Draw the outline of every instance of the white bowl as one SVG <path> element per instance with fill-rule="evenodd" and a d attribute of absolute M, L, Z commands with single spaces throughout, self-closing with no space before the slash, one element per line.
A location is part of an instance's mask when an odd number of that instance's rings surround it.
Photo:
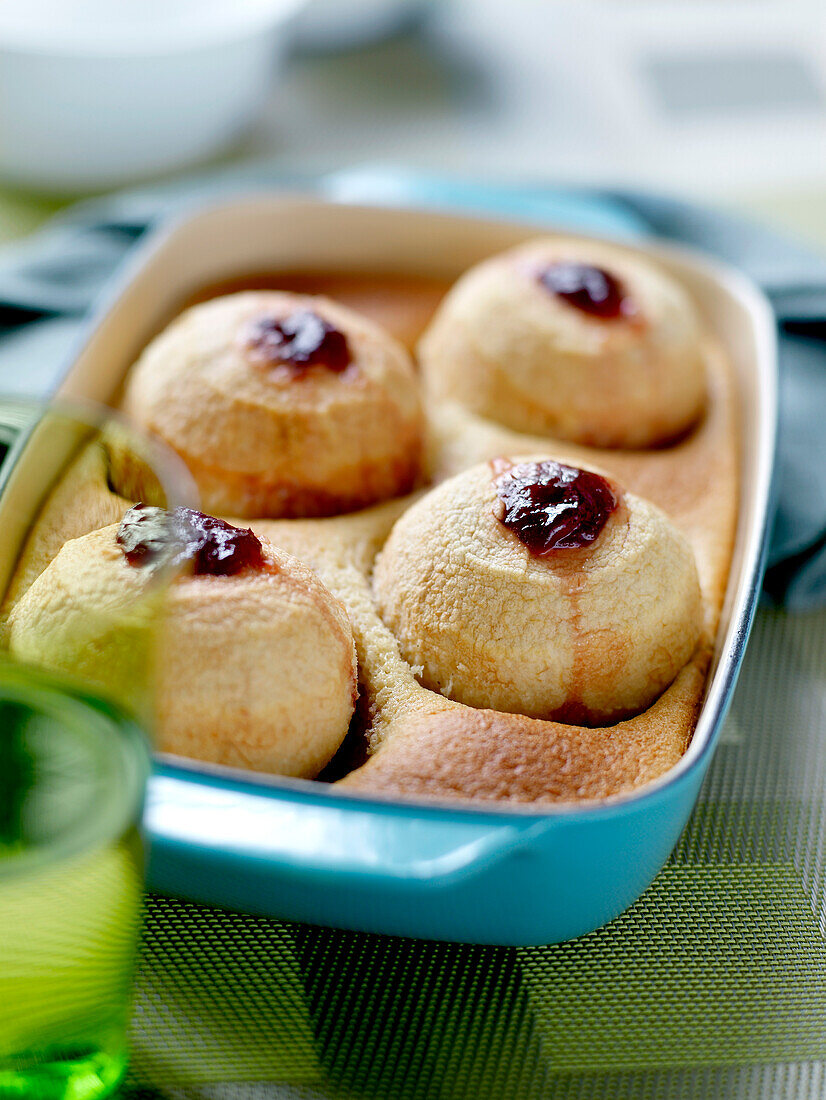
<path fill-rule="evenodd" d="M 0 174 L 17 183 L 55 191 L 100 188 L 147 177 L 202 159 L 229 142 L 252 121 L 266 100 L 279 55 L 288 38 L 285 24 L 303 0 L 13 0 L 0 6 Z"/>

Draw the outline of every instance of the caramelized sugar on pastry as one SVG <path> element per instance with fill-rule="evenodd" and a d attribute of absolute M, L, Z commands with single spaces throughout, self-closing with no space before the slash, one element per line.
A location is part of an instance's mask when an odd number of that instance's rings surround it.
<path fill-rule="evenodd" d="M 128 377 L 123 406 L 134 422 L 160 437 L 182 457 L 197 483 L 203 505 L 208 511 L 245 517 L 324 516 L 358 509 L 412 490 L 419 472 L 423 425 L 418 379 L 407 351 L 375 324 L 328 299 L 278 292 L 247 292 L 214 299 L 186 311 L 148 346 Z M 142 462 L 115 441 L 110 440 L 111 482 L 122 496 L 163 504 Z"/>
<path fill-rule="evenodd" d="M 419 344 L 419 356 L 429 388 L 438 396 L 454 399 L 478 414 L 514 429 L 599 447 L 642 448 L 668 443 L 687 431 L 701 418 L 706 398 L 706 381 L 698 318 L 686 291 L 652 262 L 618 248 L 592 242 L 548 238 L 499 254 L 469 270 L 451 289 Z"/>
<path fill-rule="evenodd" d="M 702 619 L 701 595 L 693 554 L 685 538 L 658 509 L 594 472 L 548 460 L 501 460 L 472 468 L 447 481 L 418 501 L 397 522 L 375 566 L 374 588 L 381 614 L 423 685 L 467 705 L 584 725 L 608 724 L 644 710 L 670 684 L 698 646 Z"/>
<path fill-rule="evenodd" d="M 119 695 L 140 637 L 140 614 L 153 615 L 150 587 L 158 565 L 170 564 L 176 569 L 152 646 L 154 725 L 159 750 L 212 762 L 293 776 L 313 777 L 327 764 L 345 737 L 354 708 L 357 678 L 355 648 L 350 623 L 344 608 L 306 566 L 251 532 L 184 508 L 171 513 L 139 504 L 121 522 L 68 542 L 13 609 L 10 624 L 10 650 L 16 657 L 69 673 Z"/>

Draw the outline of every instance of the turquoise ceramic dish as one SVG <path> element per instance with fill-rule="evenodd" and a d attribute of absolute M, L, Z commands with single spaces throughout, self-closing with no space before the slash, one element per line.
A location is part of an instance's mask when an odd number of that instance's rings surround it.
<path fill-rule="evenodd" d="M 707 693 L 692 743 L 677 767 L 640 791 L 602 803 L 541 808 L 418 804 L 342 794 L 320 783 L 272 778 L 170 758 L 159 758 L 149 792 L 145 825 L 151 841 L 150 887 L 216 905 L 284 918 L 403 936 L 516 945 L 564 940 L 592 930 L 616 916 L 645 890 L 666 860 L 690 814 L 716 744 L 736 680 L 759 592 L 767 526 L 776 416 L 776 354 L 773 316 L 763 295 L 739 273 L 690 252 L 654 242 L 641 243 L 690 288 L 708 324 L 731 356 L 741 392 L 742 493 L 734 560 Z M 524 210 L 508 213 L 489 191 L 498 219 L 255 195 L 195 212 L 143 246 L 120 287 L 93 326 L 62 387 L 65 395 L 111 401 L 136 352 L 194 288 L 240 273 L 275 267 L 389 268 L 452 276 L 482 257 L 549 228 L 534 205 L 527 226 Z M 627 239 L 638 228 L 618 216 L 609 228 L 602 210 L 598 233 Z M 441 194 L 431 186 L 425 200 L 445 208 L 456 205 L 456 191 Z M 577 230 L 588 230 L 587 210 L 578 207 Z"/>
<path fill-rule="evenodd" d="M 692 810 L 716 737 L 709 741 L 705 759 L 659 790 L 615 804 L 547 813 L 477 810 L 392 803 L 261 784 L 164 765 L 151 784 L 147 823 L 151 841 L 148 884 L 154 889 L 233 909 L 346 928 L 404 936 L 466 942 L 523 945 L 562 941 L 586 933 L 616 917 L 645 890 L 665 862 Z"/>

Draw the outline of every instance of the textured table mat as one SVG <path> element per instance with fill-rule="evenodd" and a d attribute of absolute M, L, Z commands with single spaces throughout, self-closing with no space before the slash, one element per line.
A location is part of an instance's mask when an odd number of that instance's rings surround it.
<path fill-rule="evenodd" d="M 826 1092 L 826 611 L 762 610 L 758 617 L 727 726 L 696 811 L 668 865 L 642 900 L 609 926 L 570 944 L 518 950 L 414 942 L 321 929 L 225 913 L 162 898 L 148 898 L 142 956 L 136 983 L 131 1077 L 122 1093 L 132 1100 L 252 1100 L 346 1098 L 482 1100 L 558 1097 L 567 1100 L 819 1100 Z M 770 291 L 787 327 L 800 334 L 785 341 L 787 446 L 783 460 L 783 509 L 776 537 L 776 593 L 803 607 L 823 594 L 826 553 L 823 533 L 826 439 L 819 423 L 825 400 L 826 267 L 760 233 L 752 241 L 725 219 L 679 205 L 623 196 L 595 212 L 606 232 L 638 217 L 690 241 L 719 240 L 722 254 L 736 253 Z M 0 350 L 0 385 L 14 377 L 48 388 L 90 297 L 132 240 L 181 192 L 154 192 L 95 203 L 0 262 L 0 292 L 7 335 Z M 523 192 L 518 208 L 511 211 L 537 218 L 547 199 Z M 576 201 L 562 197 L 556 215 L 583 215 Z M 497 205 L 483 188 L 476 208 Z"/>
<path fill-rule="evenodd" d="M 764 609 L 759 615 L 729 720 L 697 810 L 668 865 L 642 900 L 609 926 L 572 943 L 527 949 L 498 949 L 398 940 L 231 915 L 168 899 L 150 898 L 136 992 L 130 1096 L 240 1100 L 287 1097 L 485 1100 L 554 1097 L 588 1100 L 820 1099 L 826 1091 L 826 860 L 826 611 L 796 615 Z"/>

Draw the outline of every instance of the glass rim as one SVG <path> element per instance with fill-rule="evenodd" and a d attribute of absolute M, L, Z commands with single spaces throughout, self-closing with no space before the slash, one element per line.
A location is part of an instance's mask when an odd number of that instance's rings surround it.
<path fill-rule="evenodd" d="M 197 487 L 182 458 L 160 438 L 137 424 L 119 410 L 87 399 L 16 395 L 5 396 L 0 390 L 0 443 L 4 442 L 2 428 L 6 426 L 12 437 L 0 464 L 0 513 L 3 507 L 3 497 L 14 484 L 15 475 L 22 469 L 23 489 L 15 487 L 24 500 L 38 497 L 28 521 L 22 521 L 15 558 L 24 550 L 48 500 L 83 449 L 96 441 L 106 450 L 106 429 L 119 429 L 157 479 L 168 509 L 181 506 L 198 508 L 199 502 Z M 53 428 L 81 432 L 77 439 L 64 438 L 61 442 L 66 448 L 57 468 L 41 479 L 38 432 L 48 431 L 50 417 Z M 169 561 L 152 570 L 149 587 L 156 590 L 168 583 L 179 570 Z M 5 584 L 0 583 L 0 602 L 5 601 L 5 593 L 15 574 L 16 566 L 11 571 Z M 37 483 L 33 494 L 25 493 L 25 481 L 27 477 Z M 139 503 L 123 496 L 109 485 L 113 497 L 131 504 Z M 115 436 L 109 438 L 108 445 L 117 440 Z M 30 446 L 34 448 L 27 461 Z"/>
<path fill-rule="evenodd" d="M 11 472 L 31 441 L 34 434 L 50 414 L 93 431 L 103 431 L 110 423 L 122 427 L 145 444 L 151 457 L 152 470 L 157 476 L 172 506 L 179 505 L 197 507 L 199 494 L 194 480 L 182 458 L 160 437 L 139 425 L 120 409 L 87 398 L 61 395 L 30 395 L 18 393 L 6 394 L 0 388 L 0 443 L 4 442 L 1 429 L 8 428 L 17 433 L 8 445 L 8 452 L 1 465 L 5 468 L 0 479 L 0 495 L 4 491 Z M 13 411 L 15 415 L 11 425 L 4 418 Z"/>
<path fill-rule="evenodd" d="M 51 496 L 78 457 L 92 444 L 107 447 L 106 429 L 116 429 L 109 445 L 121 429 L 126 445 L 133 447 L 155 476 L 168 508 L 197 504 L 197 492 L 182 459 L 162 441 L 114 408 L 81 398 L 0 394 L 0 440 L 9 446 L 0 466 L 0 507 L 11 521 L 4 532 L 4 576 L 0 580 L 0 602 L 16 574 L 19 560 Z M 0 649 L 0 700 L 26 707 L 55 723 L 57 735 L 84 737 L 91 756 L 110 776 L 102 797 L 59 835 L 46 835 L 41 842 L 0 856 L 0 881 L 32 872 L 110 842 L 139 819 L 150 766 L 150 745 L 139 723 L 98 687 L 17 658 L 3 645 Z M 163 589 L 177 574 L 169 563 L 152 570 L 140 601 Z M 112 489 L 114 496 L 129 506 L 132 502 Z"/>
<path fill-rule="evenodd" d="M 81 685 L 35 666 L 23 664 L 4 654 L 0 662 L 0 702 L 16 703 L 55 722 L 55 733 L 73 729 L 94 740 L 91 752 L 96 760 L 105 759 L 112 781 L 105 785 L 105 796 L 67 830 L 13 854 L 0 854 L 0 882 L 37 872 L 57 863 L 95 851 L 119 839 L 130 826 L 140 824 L 147 782 L 151 771 L 151 752 L 147 738 L 137 723 L 113 703 L 87 692 Z"/>

